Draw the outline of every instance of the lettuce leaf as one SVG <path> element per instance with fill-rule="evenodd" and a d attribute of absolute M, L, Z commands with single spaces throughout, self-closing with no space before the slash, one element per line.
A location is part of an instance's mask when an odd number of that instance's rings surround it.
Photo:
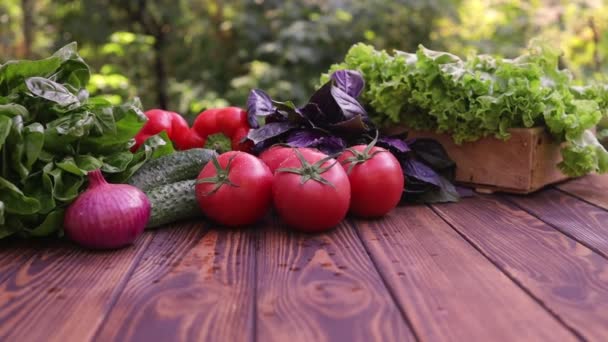
<path fill-rule="evenodd" d="M 343 62 L 332 66 L 328 73 L 321 77 L 321 82 L 326 82 L 331 74 L 343 69 L 356 69 L 364 76 L 367 86 L 361 94 L 361 102 L 371 108 L 370 119 L 379 126 L 389 126 L 398 123 L 414 129 L 429 130 L 449 133 L 456 143 L 476 140 L 489 135 L 508 140 L 510 128 L 545 126 L 557 142 L 564 142 L 563 161 L 559 166 L 567 175 L 578 176 L 591 172 L 606 172 L 605 161 L 608 156 L 589 131 L 597 125 L 608 105 L 608 93 L 605 86 L 573 87 L 570 72 L 558 68 L 559 51 L 538 40 L 533 40 L 525 54 L 513 59 L 501 58 L 488 55 L 474 55 L 464 59 L 447 52 L 430 50 L 421 45 L 415 53 L 378 51 L 371 46 L 359 43 L 351 47 Z"/>

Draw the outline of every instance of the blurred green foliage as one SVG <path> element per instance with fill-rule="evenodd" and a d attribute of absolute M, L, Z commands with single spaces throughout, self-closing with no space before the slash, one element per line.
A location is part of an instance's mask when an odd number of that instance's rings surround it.
<path fill-rule="evenodd" d="M 542 36 L 563 50 L 562 66 L 569 68 L 580 82 L 601 81 L 608 68 L 608 3 L 599 0 L 257 0 L 4 0 L 0 5 L 0 62 L 15 58 L 34 58 L 43 56 L 70 41 L 77 41 L 82 54 L 94 69 L 89 91 L 106 95 L 114 103 L 136 95 L 141 97 L 146 108 L 163 106 L 190 116 L 207 107 L 230 104 L 244 107 L 248 91 L 256 86 L 267 90 L 273 98 L 305 100 L 321 74 L 334 62 L 340 61 L 352 43 L 363 41 L 380 48 L 413 51 L 420 42 L 431 49 L 447 50 L 460 55 L 479 52 L 510 56 L 518 55 L 532 37 Z"/>

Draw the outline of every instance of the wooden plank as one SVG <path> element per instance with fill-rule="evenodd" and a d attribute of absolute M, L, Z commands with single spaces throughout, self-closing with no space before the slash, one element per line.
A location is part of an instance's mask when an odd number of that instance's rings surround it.
<path fill-rule="evenodd" d="M 21 267 L 23 263 L 24 263 L 35 255 L 38 249 L 43 248 L 44 245 L 39 244 L 39 239 L 25 240 L 10 238 L 0 240 L 0 283 L 9 277 Z"/>
<path fill-rule="evenodd" d="M 557 186 L 559 189 L 607 210 L 608 210 L 608 174 L 599 175 L 597 174 L 587 175 L 587 176 L 563 183 Z"/>
<path fill-rule="evenodd" d="M 249 230 L 236 230 L 214 229 L 207 231 L 203 223 L 177 225 L 160 230 L 143 256 L 141 264 L 134 273 L 95 340 L 105 341 L 250 341 L 253 335 L 255 276 L 255 234 Z"/>
<path fill-rule="evenodd" d="M 474 249 L 440 218 L 427 207 L 419 206 L 398 208 L 381 220 L 355 222 L 365 245 L 370 252 L 372 258 L 400 304 L 404 309 L 420 339 L 431 341 L 521 341 L 525 340 L 576 341 L 575 336 L 483 256 Z"/>
<path fill-rule="evenodd" d="M 495 197 L 476 197 L 467 199 L 455 204 L 433 206 L 441 216 L 462 234 L 488 258 L 534 296 L 565 323 L 587 339 L 598 341 L 608 340 L 608 276 L 608 261 L 598 254 L 513 205 Z"/>
<path fill-rule="evenodd" d="M 107 252 L 95 252 L 82 249 L 66 241 L 58 241 L 50 242 L 36 251 L 35 255 L 20 265 L 17 271 L 0 283 L 0 340 L 9 341 L 64 341 L 69 340 L 86 341 L 91 339 L 122 289 L 125 282 L 152 238 L 152 234 L 146 232 L 134 245 L 120 250 Z"/>
<path fill-rule="evenodd" d="M 607 258 L 608 258 L 608 211 L 604 210 L 575 198 L 556 190 L 548 190 L 529 196 L 509 196 L 508 199 L 514 202 L 523 209 L 568 235 Z M 608 191 L 605 195 L 608 199 Z"/>
<path fill-rule="evenodd" d="M 397 341 L 402 342 L 415 340 L 405 320 L 374 267 L 355 232 L 349 225 L 343 224 L 328 233 L 308 235 L 291 232 L 276 223 L 261 232 L 260 250 L 258 254 L 257 308 L 257 341 L 288 341 L 292 342 L 305 341 Z"/>

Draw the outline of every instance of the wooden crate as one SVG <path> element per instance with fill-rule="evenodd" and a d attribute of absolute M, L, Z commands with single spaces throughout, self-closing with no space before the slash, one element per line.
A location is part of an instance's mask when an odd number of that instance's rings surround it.
<path fill-rule="evenodd" d="M 473 186 L 478 192 L 491 192 L 498 191 L 525 194 L 533 192 L 542 188 L 547 185 L 562 181 L 568 178 L 556 166 L 561 160 L 560 145 L 554 141 L 544 128 L 522 128 L 509 130 L 511 138 L 505 141 L 492 137 L 487 137 L 474 142 L 464 143 L 457 145 L 449 135 L 423 131 L 409 130 L 408 138 L 432 138 L 440 142 L 457 165 L 456 176 L 457 182 Z"/>

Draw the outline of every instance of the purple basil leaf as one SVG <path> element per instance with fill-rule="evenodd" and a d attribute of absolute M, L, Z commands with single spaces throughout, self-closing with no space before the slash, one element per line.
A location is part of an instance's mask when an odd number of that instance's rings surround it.
<path fill-rule="evenodd" d="M 288 144 L 293 147 L 313 147 L 318 149 L 327 154 L 332 154 L 340 152 L 344 150 L 346 146 L 345 142 L 340 137 L 330 136 L 320 131 L 308 129 L 309 130 L 300 130 L 292 132 L 287 139 Z"/>
<path fill-rule="evenodd" d="M 357 115 L 348 120 L 343 121 L 330 125 L 330 129 L 341 132 L 352 134 L 362 133 L 367 132 L 369 128 L 365 122 L 363 117 L 361 115 Z"/>
<path fill-rule="evenodd" d="M 474 195 L 474 191 L 470 188 L 461 186 L 455 186 L 456 190 L 460 196 L 461 197 L 471 197 Z"/>
<path fill-rule="evenodd" d="M 365 85 L 364 80 L 362 76 L 358 71 L 352 70 L 340 70 L 335 72 L 331 75 L 334 85 L 352 97 L 355 98 L 359 97 Z"/>
<path fill-rule="evenodd" d="M 441 144 L 435 140 L 427 138 L 419 138 L 409 142 L 408 144 L 411 150 L 415 152 L 418 158 L 449 180 L 454 181 L 456 165 L 451 159 Z"/>
<path fill-rule="evenodd" d="M 297 110 L 298 112 L 314 126 L 319 126 L 324 125 L 328 122 L 325 115 L 316 103 L 308 103 L 303 107 Z"/>
<path fill-rule="evenodd" d="M 286 122 L 274 122 L 266 124 L 259 128 L 250 130 L 247 136 L 255 145 L 261 142 L 278 136 L 288 131 L 294 127 L 290 122 L 284 121 Z"/>
<path fill-rule="evenodd" d="M 325 122 L 315 122 L 316 125 L 320 126 L 324 126 L 330 123 L 338 122 L 344 120 L 340 107 L 334 99 L 332 95 L 332 85 L 330 81 L 320 88 L 313 94 L 309 100 L 309 103 L 316 104 L 324 115 Z"/>
<path fill-rule="evenodd" d="M 367 114 L 365 110 L 358 101 L 358 100 L 336 86 L 332 86 L 330 90 L 332 97 L 341 111 L 344 118 L 348 120 L 358 115 L 367 116 Z"/>
<path fill-rule="evenodd" d="M 247 102 L 248 121 L 251 127 L 255 128 L 259 127 L 257 117 L 262 116 L 267 116 L 273 114 L 276 110 L 269 95 L 262 90 L 258 89 L 253 89 L 250 93 Z"/>
<path fill-rule="evenodd" d="M 439 176 L 440 186 L 436 188 L 422 194 L 416 198 L 416 202 L 423 203 L 435 203 L 456 202 L 460 199 L 460 195 L 455 186 L 447 179 L 445 177 Z"/>
<path fill-rule="evenodd" d="M 410 177 L 433 185 L 437 187 L 441 187 L 441 183 L 440 176 L 432 169 L 424 163 L 413 158 L 401 159 L 401 165 L 404 173 L 408 178 Z"/>
<path fill-rule="evenodd" d="M 403 153 L 411 151 L 411 150 L 407 143 L 402 139 L 391 137 L 383 136 L 378 139 L 378 141 L 377 145 L 387 148 L 392 151 L 395 151 L 399 153 Z"/>

